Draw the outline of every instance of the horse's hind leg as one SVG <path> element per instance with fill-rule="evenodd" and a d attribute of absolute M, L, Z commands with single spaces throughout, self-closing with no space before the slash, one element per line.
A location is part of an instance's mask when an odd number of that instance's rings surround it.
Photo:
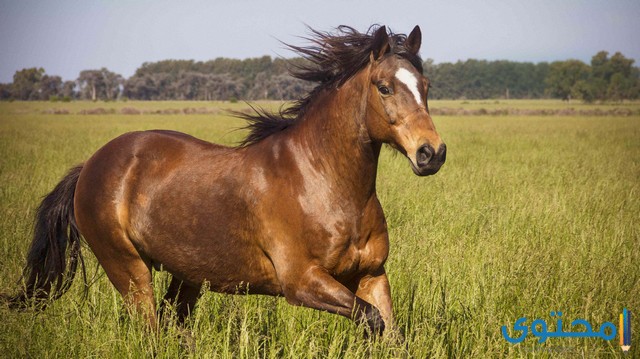
<path fill-rule="evenodd" d="M 151 328 L 156 328 L 156 317 L 155 302 L 153 294 L 152 277 L 151 267 L 142 258 L 133 256 L 122 256 L 119 261 L 114 261 L 106 265 L 101 261 L 107 275 L 113 284 L 123 297 L 128 310 L 133 310 L 137 313 L 142 314 L 147 320 Z"/>
<path fill-rule="evenodd" d="M 152 277 L 152 271 L 149 261 L 143 259 L 123 230 L 99 231 L 92 227 L 85 226 L 84 237 L 112 283 L 122 296 L 128 309 L 141 314 L 146 318 L 152 328 L 156 328 L 156 319 L 155 302 L 153 294 Z"/>
<path fill-rule="evenodd" d="M 85 164 L 76 185 L 74 200 L 75 218 L 80 231 L 112 283 L 123 297 L 128 309 L 136 311 L 145 317 L 152 328 L 156 327 L 156 313 L 153 293 L 151 261 L 143 251 L 142 246 L 135 246 L 129 234 L 132 220 L 131 214 L 133 210 L 130 206 L 135 189 L 131 184 L 135 182 L 138 175 L 136 165 L 138 161 L 132 152 L 136 144 L 125 137 L 119 137 L 94 154 Z"/>
<path fill-rule="evenodd" d="M 113 280 L 111 281 L 123 297 L 129 310 L 134 310 L 144 316 L 148 322 L 151 328 L 155 328 L 157 323 L 155 304 L 155 300 L 153 295 L 152 276 L 151 267 L 145 263 L 141 258 L 140 260 L 128 262 L 126 265 L 128 268 L 121 272 L 119 268 L 117 275 L 119 276 L 118 283 Z"/>
<path fill-rule="evenodd" d="M 173 276 L 166 294 L 160 308 L 160 316 L 162 317 L 166 305 L 175 305 L 178 323 L 183 324 L 185 319 L 193 312 L 196 303 L 200 296 L 201 286 L 192 286 Z"/>

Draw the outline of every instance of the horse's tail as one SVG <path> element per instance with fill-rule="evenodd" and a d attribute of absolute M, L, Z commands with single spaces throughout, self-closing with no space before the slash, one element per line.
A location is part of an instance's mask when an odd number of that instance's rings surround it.
<path fill-rule="evenodd" d="M 82 164 L 71 169 L 58 185 L 43 200 L 36 213 L 34 234 L 27 257 L 27 263 L 23 271 L 23 278 L 27 278 L 23 290 L 18 294 L 11 296 L 4 296 L 11 308 L 23 308 L 28 306 L 30 299 L 44 307 L 48 298 L 57 299 L 68 290 L 76 273 L 78 262 L 80 262 L 84 273 L 84 262 L 80 249 L 80 234 L 77 227 L 74 212 L 74 193 L 79 176 L 82 169 Z"/>

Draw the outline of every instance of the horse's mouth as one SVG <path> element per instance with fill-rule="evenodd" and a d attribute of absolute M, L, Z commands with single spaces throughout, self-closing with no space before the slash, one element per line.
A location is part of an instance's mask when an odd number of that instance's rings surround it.
<path fill-rule="evenodd" d="M 438 163 L 430 163 L 429 165 L 419 168 L 410 158 L 409 160 L 410 164 L 413 171 L 417 176 L 427 176 L 432 175 L 438 172 L 441 166 L 444 162 Z"/>

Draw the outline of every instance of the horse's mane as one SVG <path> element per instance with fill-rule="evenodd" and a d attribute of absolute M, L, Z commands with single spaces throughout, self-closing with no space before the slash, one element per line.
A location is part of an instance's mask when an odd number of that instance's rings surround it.
<path fill-rule="evenodd" d="M 316 87 L 299 100 L 294 101 L 291 106 L 283 107 L 278 112 L 272 112 L 259 108 L 252 107 L 255 113 L 249 114 L 239 113 L 238 116 L 248 121 L 246 128 L 251 131 L 239 145 L 247 146 L 258 142 L 265 138 L 290 126 L 303 115 L 310 102 L 321 92 L 326 89 L 337 88 L 363 68 L 369 63 L 371 53 L 374 49 L 374 34 L 381 27 L 377 25 L 371 26 L 366 33 L 361 33 L 351 27 L 342 25 L 337 28 L 335 34 L 315 30 L 310 28 L 311 36 L 306 38 L 312 45 L 302 47 L 284 44 L 305 59 L 304 64 L 292 66 L 289 71 L 292 76 L 302 80 L 319 83 Z M 389 32 L 389 54 L 398 55 L 410 61 L 413 66 L 422 74 L 422 59 L 417 55 L 413 54 L 404 46 L 406 35 Z"/>

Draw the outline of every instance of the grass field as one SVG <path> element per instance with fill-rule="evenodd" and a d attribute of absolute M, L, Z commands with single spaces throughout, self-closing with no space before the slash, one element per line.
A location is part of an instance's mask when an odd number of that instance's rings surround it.
<path fill-rule="evenodd" d="M 385 148 L 382 154 L 377 188 L 390 228 L 391 251 L 387 266 L 397 319 L 405 337 L 404 342 L 363 340 L 361 329 L 342 317 L 289 305 L 281 298 L 205 293 L 190 323 L 190 340 L 174 325 L 155 335 L 148 334 L 138 321 L 129 319 L 122 308 L 122 301 L 87 248 L 83 248 L 92 284 L 85 299 L 80 277 L 69 292 L 43 312 L 13 312 L 0 305 L 0 357 L 67 358 L 121 358 L 158 357 L 249 358 L 266 357 L 312 358 L 549 357 L 638 357 L 640 353 L 640 218 L 640 115 L 622 116 L 443 116 L 433 119 L 448 148 L 447 162 L 436 176 L 425 178 L 414 177 L 407 160 Z M 179 130 L 210 141 L 232 144 L 243 138 L 243 131 L 232 131 L 244 123 L 225 115 L 220 108 L 245 109 L 245 104 L 165 102 L 91 103 L 14 103 L 0 103 L 0 292 L 15 291 L 30 239 L 34 209 L 71 166 L 83 161 L 110 139 L 126 131 L 157 128 Z M 554 331 L 556 320 L 549 311 L 563 311 L 564 331 L 571 331 L 570 321 L 585 318 L 596 330 L 604 321 L 616 324 L 623 306 L 632 311 L 634 340 L 630 355 L 623 356 L 617 337 L 609 341 L 598 338 L 551 338 L 541 344 L 531 334 L 521 343 L 513 346 L 501 336 L 501 326 L 512 328 L 517 318 L 544 319 Z M 593 109 L 599 105 L 566 104 L 558 101 L 501 101 L 434 101 L 430 107 L 556 109 L 564 106 Z M 167 274 L 156 272 L 154 279 L 158 301 L 168 283 Z M 99 107 L 106 109 L 102 115 L 79 114 Z M 638 111 L 640 103 L 599 106 L 619 106 Z M 139 115 L 124 115 L 124 108 L 137 109 Z"/>

